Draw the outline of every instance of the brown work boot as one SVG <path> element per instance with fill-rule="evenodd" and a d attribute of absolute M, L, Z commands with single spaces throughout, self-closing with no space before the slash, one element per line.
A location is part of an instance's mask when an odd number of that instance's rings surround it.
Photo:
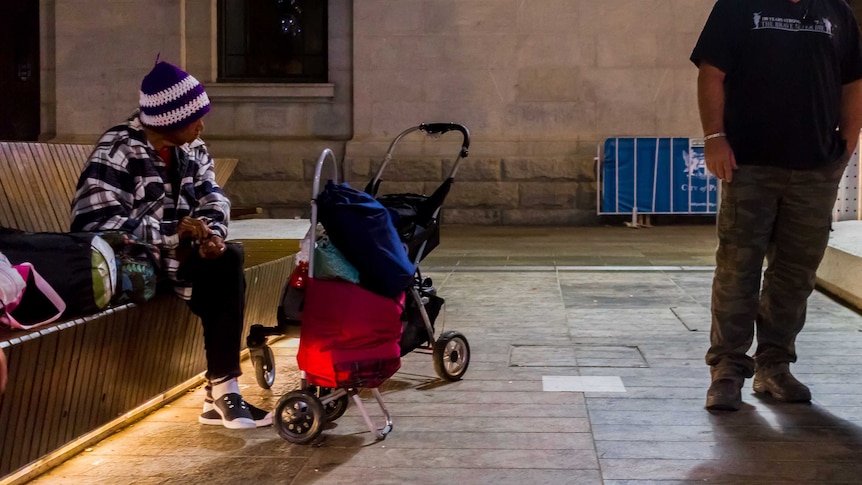
<path fill-rule="evenodd" d="M 811 393 L 808 387 L 800 382 L 786 369 L 776 373 L 769 373 L 769 368 L 759 369 L 755 372 L 753 386 L 753 390 L 757 393 L 766 393 L 771 395 L 774 399 L 784 402 L 809 402 L 811 399 Z"/>
<path fill-rule="evenodd" d="M 727 378 L 720 378 L 713 380 L 707 392 L 706 403 L 705 408 L 709 410 L 735 411 L 740 408 L 742 401 L 741 394 L 742 380 Z"/>

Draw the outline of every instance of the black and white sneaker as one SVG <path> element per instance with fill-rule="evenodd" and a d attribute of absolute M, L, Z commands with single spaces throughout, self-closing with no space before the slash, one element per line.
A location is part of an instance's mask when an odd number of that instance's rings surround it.
<path fill-rule="evenodd" d="M 199 423 L 207 425 L 222 425 L 231 429 L 245 429 L 272 425 L 272 413 L 256 407 L 246 402 L 241 395 L 233 393 L 224 395 L 217 403 L 213 400 L 210 389 L 207 389 L 207 395 L 204 402 L 203 411 L 199 417 Z"/>

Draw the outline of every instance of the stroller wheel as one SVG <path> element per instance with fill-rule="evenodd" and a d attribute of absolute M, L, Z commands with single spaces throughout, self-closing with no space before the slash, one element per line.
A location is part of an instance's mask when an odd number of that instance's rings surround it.
<path fill-rule="evenodd" d="M 278 434 L 284 439 L 292 443 L 301 444 L 309 443 L 319 436 L 325 424 L 326 416 L 323 406 L 317 398 L 308 392 L 300 390 L 295 390 L 283 396 L 279 401 L 276 407 L 275 423 Z"/>
<path fill-rule="evenodd" d="M 349 395 L 345 394 L 323 405 L 326 413 L 327 422 L 331 422 L 334 421 L 343 415 L 347 410 L 350 400 Z M 336 391 L 332 388 L 312 386 L 308 390 L 314 393 L 321 401 L 334 392 Z"/>
<path fill-rule="evenodd" d="M 449 331 L 442 334 L 435 343 L 433 349 L 433 358 L 435 371 L 439 377 L 449 381 L 455 381 L 460 380 L 468 368 L 470 356 L 470 349 L 468 341 L 460 332 L 454 331 Z"/>
<path fill-rule="evenodd" d="M 263 347 L 251 350 L 252 356 L 252 361 L 255 369 L 256 379 L 259 386 L 264 389 L 270 389 L 274 382 L 275 376 L 274 354 L 269 346 L 264 345 Z"/>

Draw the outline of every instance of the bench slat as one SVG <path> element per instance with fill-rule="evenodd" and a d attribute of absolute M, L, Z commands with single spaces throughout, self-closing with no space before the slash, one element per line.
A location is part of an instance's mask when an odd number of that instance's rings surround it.
<path fill-rule="evenodd" d="M 105 362 L 103 364 L 105 371 L 105 381 L 101 395 L 105 397 L 102 403 L 102 412 L 98 422 L 104 422 L 109 421 L 114 417 L 123 412 L 119 405 L 116 395 L 119 388 L 119 383 L 123 382 L 119 378 L 123 370 L 122 359 L 123 344 L 126 340 L 126 335 L 127 325 L 111 325 L 111 335 L 106 338 Z"/>
<path fill-rule="evenodd" d="M 63 207 L 67 218 L 71 219 L 71 214 L 70 204 L 75 192 L 75 188 L 77 181 L 86 159 L 82 156 L 78 154 L 70 154 L 71 147 L 64 145 L 56 145 L 45 145 L 44 148 L 52 162 L 52 168 L 54 173 L 56 173 L 59 181 L 58 186 L 62 189 Z"/>
<path fill-rule="evenodd" d="M 29 414 L 30 400 L 28 399 L 13 404 L 12 414 L 20 417 L 8 428 L 7 432 L 12 438 L 9 448 L 11 448 L 10 453 L 4 452 L 4 460 L 9 459 L 14 463 L 19 462 L 26 456 L 25 451 L 28 447 L 31 440 L 28 440 L 28 430 L 32 428 L 27 427 L 24 418 Z M 23 396 L 29 396 L 33 395 L 33 378 L 36 374 L 37 352 L 29 353 L 19 356 L 18 363 L 15 367 L 11 367 L 16 373 L 20 373 L 28 377 L 23 384 L 16 390 Z"/>
<path fill-rule="evenodd" d="M 56 350 L 54 341 L 45 340 L 40 346 L 40 350 L 37 357 L 37 373 L 33 376 L 34 384 L 33 396 L 50 394 L 54 391 L 51 386 L 52 382 L 52 378 L 56 370 L 52 364 L 54 360 Z M 37 399 L 30 402 L 31 410 L 27 417 L 26 427 L 42 428 L 47 418 L 47 410 L 49 402 L 47 399 Z M 39 435 L 34 435 L 29 444 L 29 449 L 25 451 L 25 456 L 33 456 L 38 453 L 41 439 Z"/>
<path fill-rule="evenodd" d="M 167 381 L 173 379 L 174 373 L 171 366 L 176 364 L 172 361 L 178 356 L 168 350 L 167 344 L 168 337 L 171 333 L 169 328 L 170 320 L 167 316 L 174 302 L 172 300 L 169 305 L 162 304 L 157 307 L 150 307 L 154 312 L 151 320 L 155 325 L 153 332 L 156 336 L 149 339 L 143 352 L 141 361 L 142 369 L 151 368 L 160 370 L 156 373 L 150 372 L 142 372 L 146 377 L 143 388 L 144 392 L 138 394 L 135 398 L 135 403 L 147 398 L 149 388 L 159 388 L 162 380 Z M 160 349 L 160 352 L 153 352 L 153 349 Z"/>
<path fill-rule="evenodd" d="M 70 383 L 64 377 L 64 369 L 60 366 L 54 366 L 51 383 L 51 389 L 46 399 L 49 406 L 43 424 L 41 440 L 36 456 L 42 456 L 62 445 L 58 429 L 63 408 L 62 409 L 63 398 Z M 51 342 L 55 352 L 56 362 L 67 362 L 71 359 L 72 343 L 74 339 L 74 331 L 54 332 L 45 339 Z"/>
<path fill-rule="evenodd" d="M 14 444 L 13 429 L 14 424 L 11 417 L 16 415 L 12 414 L 12 408 L 16 406 L 11 397 L 12 396 L 17 396 L 24 384 L 23 382 L 17 382 L 11 374 L 7 385 L 6 393 L 0 396 L 0 424 L 9 423 L 3 428 L 8 437 L 0 437 L 0 441 L 4 442 L 0 448 L 0 477 L 5 475 L 12 469 L 7 469 L 6 463 L 13 463 L 11 460 L 11 449 Z M 5 349 L 8 367 L 13 370 L 18 368 L 21 353 L 14 348 Z"/>
<path fill-rule="evenodd" d="M 65 149 L 71 162 L 63 165 L 69 173 L 71 184 L 72 182 L 72 190 L 71 194 L 74 194 L 77 183 L 81 173 L 94 149 L 92 146 L 84 145 L 63 145 L 63 149 Z"/>
<path fill-rule="evenodd" d="M 150 322 L 141 322 L 129 324 L 124 321 L 125 334 L 122 342 L 121 357 L 117 365 L 121 368 L 117 378 L 119 383 L 126 382 L 137 382 L 142 371 L 139 366 L 141 365 L 141 359 L 137 356 L 136 352 L 140 352 L 139 347 L 144 347 L 139 344 L 144 338 L 146 328 L 140 327 Z M 135 404 L 129 397 L 130 392 L 128 388 L 119 387 L 115 397 L 118 408 L 126 410 L 135 408 Z M 134 313 L 141 317 L 141 308 L 137 308 Z M 120 313 L 130 313 L 128 311 Z"/>
<path fill-rule="evenodd" d="M 127 326 L 123 325 L 111 325 L 108 329 L 102 354 L 103 378 L 99 386 L 99 395 L 104 396 L 100 401 L 99 412 L 96 419 L 97 424 L 107 422 L 123 411 L 118 409 L 115 397 L 120 382 L 118 378 L 122 370 L 122 361 L 121 354 Z"/>
<path fill-rule="evenodd" d="M 59 173 L 64 191 L 64 196 L 66 200 L 64 205 L 66 217 L 64 220 L 64 231 L 68 230 L 71 224 L 71 201 L 76 191 L 77 182 L 92 150 L 92 146 L 84 145 L 53 144 L 48 146 L 48 150 L 52 155 L 51 159 L 54 161 L 55 170 Z"/>
<path fill-rule="evenodd" d="M 19 192 L 19 184 L 17 180 L 16 172 L 12 168 L 12 152 L 13 148 L 10 144 L 0 142 L 0 175 L 0 190 L 2 190 L 4 202 L 8 205 L 8 215 L 12 217 L 10 221 L 3 221 L 2 225 L 15 228 L 19 227 L 20 222 L 26 218 L 26 208 L 20 206 L 22 201 Z"/>
<path fill-rule="evenodd" d="M 0 171 L 3 175 L 0 179 L 0 186 L 5 197 L 11 205 L 11 210 L 14 220 L 10 227 L 27 230 L 33 230 L 38 224 L 33 207 L 21 191 L 25 186 L 17 167 L 16 146 L 6 143 L 0 143 Z"/>
<path fill-rule="evenodd" d="M 234 158 L 214 158 L 214 168 L 216 184 L 223 188 L 224 188 L 238 164 L 238 159 Z"/>
<path fill-rule="evenodd" d="M 80 400 L 83 413 L 78 414 L 84 418 L 79 420 L 76 430 L 76 434 L 83 434 L 99 425 L 102 390 L 102 384 L 106 375 L 105 369 L 109 362 L 105 359 L 106 348 L 109 344 L 108 336 L 112 334 L 113 325 L 107 325 L 107 320 L 101 319 L 89 323 L 85 328 L 92 336 L 89 340 L 87 355 L 89 355 L 87 373 L 88 378 L 86 386 L 83 390 Z"/>
<path fill-rule="evenodd" d="M 17 227 L 16 220 L 9 196 L 4 188 L 3 177 L 0 177 L 0 193 L 3 193 L 0 197 L 0 227 Z M 0 143 L 0 158 L 5 158 L 5 148 L 3 143 Z M 0 160 L 0 173 L 2 173 L 5 164 Z"/>
<path fill-rule="evenodd" d="M 63 415 L 58 428 L 60 432 L 60 440 L 65 443 L 74 439 L 74 407 L 77 387 L 81 384 L 75 380 L 79 373 L 79 368 L 81 364 L 81 359 L 74 357 L 66 374 L 67 380 L 71 385 L 67 386 L 62 403 Z M 85 331 L 84 326 L 74 326 L 75 330 L 73 343 L 71 347 L 73 356 L 80 356 L 83 346 L 83 340 Z"/>
<path fill-rule="evenodd" d="M 38 178 L 40 187 L 43 183 L 49 202 L 49 206 L 53 214 L 52 222 L 54 231 L 61 232 L 67 231 L 70 223 L 70 214 L 69 203 L 71 199 L 67 197 L 63 181 L 65 177 L 61 177 L 56 163 L 45 144 L 29 144 L 33 159 L 33 168 L 31 176 Z"/>
<path fill-rule="evenodd" d="M 76 384 L 72 391 L 72 398 L 69 410 L 68 434 L 69 438 L 80 435 L 84 430 L 91 429 L 85 413 L 89 408 L 88 396 L 92 393 L 89 382 L 93 368 L 94 354 L 98 347 L 93 342 L 97 329 L 96 321 L 92 321 L 80 328 L 81 336 L 81 343 L 78 349 L 79 362 L 74 379 Z"/>
<path fill-rule="evenodd" d="M 51 146 L 50 149 L 55 154 L 58 166 L 62 172 L 70 202 L 74 195 L 78 180 L 87 162 L 92 147 L 85 145 L 69 145 L 64 144 Z"/>
<path fill-rule="evenodd" d="M 40 160 L 34 159 L 30 144 L 19 144 L 12 151 L 13 162 L 18 175 L 18 183 L 20 183 L 20 192 L 28 206 L 27 208 L 31 218 L 33 231 L 54 231 L 57 226 L 53 216 L 53 206 L 50 202 L 44 185 L 46 181 L 39 176 L 38 167 Z"/>

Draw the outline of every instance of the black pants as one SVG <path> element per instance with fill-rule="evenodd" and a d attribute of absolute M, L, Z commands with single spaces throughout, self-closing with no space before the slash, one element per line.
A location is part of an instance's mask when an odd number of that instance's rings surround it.
<path fill-rule="evenodd" d="M 217 259 L 203 259 L 195 252 L 181 265 L 180 272 L 183 279 L 192 282 L 192 297 L 188 304 L 193 313 L 200 317 L 202 322 L 207 363 L 207 379 L 241 376 L 240 363 L 241 341 L 244 323 L 245 290 L 246 286 L 243 269 L 244 254 L 242 245 L 234 243 L 227 243 L 225 253 Z"/>

